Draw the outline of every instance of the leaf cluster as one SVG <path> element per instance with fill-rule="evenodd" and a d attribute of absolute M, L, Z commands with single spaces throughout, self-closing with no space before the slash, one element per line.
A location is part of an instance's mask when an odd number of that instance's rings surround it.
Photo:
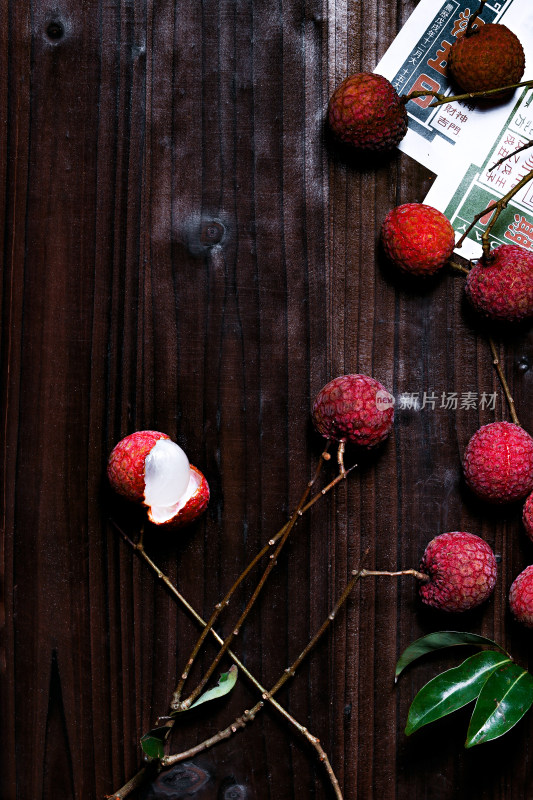
<path fill-rule="evenodd" d="M 425 636 L 412 643 L 402 654 L 397 663 L 395 676 L 396 680 L 407 665 L 425 654 L 444 648 L 460 645 L 469 645 L 479 648 L 478 652 L 469 657 L 458 666 L 441 673 L 428 682 L 416 695 L 410 707 L 405 732 L 410 735 L 427 724 L 437 720 L 475 701 L 465 741 L 466 748 L 496 739 L 506 733 L 520 720 L 533 704 L 533 675 L 513 661 L 510 655 L 500 646 L 491 640 L 476 634 L 451 631 L 440 631 Z"/>

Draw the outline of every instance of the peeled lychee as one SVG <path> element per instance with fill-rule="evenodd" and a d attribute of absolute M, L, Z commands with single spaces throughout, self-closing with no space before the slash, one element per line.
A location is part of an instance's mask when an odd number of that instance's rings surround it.
<path fill-rule="evenodd" d="M 393 264 L 404 271 L 419 276 L 432 275 L 444 266 L 450 257 L 454 248 L 455 240 L 454 231 L 451 224 L 445 215 L 429 205 L 417 203 L 408 203 L 393 208 L 386 217 L 382 225 L 381 238 L 385 253 Z"/>
<path fill-rule="evenodd" d="M 328 110 L 328 119 L 329 125 L 336 138 L 342 142 L 364 150 L 380 151 L 394 148 L 404 136 L 407 130 L 407 113 L 403 102 L 390 82 L 382 76 L 374 73 L 361 72 L 347 77 L 335 90 L 329 101 Z"/>
<path fill-rule="evenodd" d="M 497 576 L 496 558 L 490 546 L 478 536 L 467 532 L 448 532 L 435 537 L 427 546 L 420 565 L 420 571 L 428 575 L 429 580 L 420 584 L 419 591 L 422 600 L 425 604 L 444 611 L 457 612 L 469 610 L 484 602 L 493 591 Z"/>
<path fill-rule="evenodd" d="M 358 374 L 348 374 L 334 379 L 322 388 L 317 395 L 312 408 L 312 419 L 317 431 L 325 437 L 338 442 L 348 442 L 368 448 L 374 447 L 386 439 L 392 427 L 394 418 L 394 399 L 381 383 L 369 376 Z"/>
<path fill-rule="evenodd" d="M 465 288 L 466 295 L 474 308 L 483 315 L 494 320 L 512 322 L 521 320 L 533 315 L 533 252 L 528 251 L 517 245 L 502 245 L 490 253 L 488 257 L 480 260 L 470 271 L 467 277 Z"/>
<path fill-rule="evenodd" d="M 509 594 L 509 604 L 512 613 L 517 620 L 528 627 L 533 627 L 533 564 L 523 570 L 512 583 Z"/>
<path fill-rule="evenodd" d="M 177 527 L 189 522 L 205 510 L 209 496 L 209 490 L 206 479 L 198 469 L 192 466 L 183 450 L 164 433 L 153 431 L 137 431 L 121 440 L 113 449 L 108 461 L 107 474 L 112 487 L 120 494 L 135 502 L 142 503 L 148 507 L 148 517 L 154 524 Z"/>
<path fill-rule="evenodd" d="M 517 424 L 502 421 L 484 425 L 472 436 L 466 448 L 463 459 L 463 466 L 466 482 L 476 495 L 485 500 L 494 503 L 512 502 L 524 497 L 533 490 L 533 438 Z"/>
<path fill-rule="evenodd" d="M 527 498 L 523 508 L 523 512 L 522 517 L 524 527 L 529 538 L 533 541 L 533 491 Z"/>
<path fill-rule="evenodd" d="M 525 57 L 523 48 L 517 36 L 503 24 L 489 23 L 475 28 L 467 35 L 458 37 L 450 49 L 447 60 L 447 72 L 465 93 L 486 91 L 518 83 L 523 76 L 525 65 Z M 505 92 L 494 96 L 500 98 Z"/>

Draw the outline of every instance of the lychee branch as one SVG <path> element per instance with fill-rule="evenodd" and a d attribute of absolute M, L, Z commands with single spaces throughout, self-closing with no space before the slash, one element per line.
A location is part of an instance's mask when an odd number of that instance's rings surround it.
<path fill-rule="evenodd" d="M 313 650 L 335 619 L 339 611 L 346 602 L 354 587 L 365 571 L 360 569 L 352 571 L 352 576 L 331 612 L 307 645 L 295 660 L 283 673 L 271 690 L 262 694 L 262 699 L 256 703 L 252 709 L 246 711 L 227 727 L 208 739 L 185 751 L 165 757 L 161 761 L 162 767 L 168 767 L 198 754 L 228 738 L 254 719 L 264 705 L 264 701 L 273 699 L 273 697 L 296 672 L 302 663 Z M 305 727 L 299 726 L 299 730 L 317 751 L 320 760 L 324 765 L 338 800 L 342 800 L 342 795 L 337 779 L 327 756 L 318 739 L 311 734 Z"/>
<path fill-rule="evenodd" d="M 280 536 L 270 540 L 266 548 L 263 548 L 241 574 L 220 603 L 218 603 L 206 627 L 202 632 L 188 660 L 172 699 L 171 708 L 176 711 L 187 710 L 198 697 L 217 667 L 234 638 L 238 635 L 243 624 L 251 610 L 264 586 L 295 524 L 302 513 L 312 488 L 318 478 L 324 461 L 329 459 L 329 443 L 328 441 L 321 456 L 313 478 L 309 482 L 289 521 L 280 532 Z M 180 701 L 181 692 L 190 671 L 210 628 L 215 623 L 223 609 L 227 607 L 230 599 L 239 585 L 252 568 L 274 543 L 277 538 L 281 540 L 272 554 L 271 552 L 269 562 L 237 623 L 224 642 L 218 653 L 194 690 L 186 700 Z M 344 450 L 343 446 L 339 445 L 338 463 L 340 471 L 338 476 L 339 480 L 345 478 L 347 473 L 344 467 L 342 454 Z M 324 496 L 322 491 L 319 496 Z"/>
<path fill-rule="evenodd" d="M 215 624 L 222 611 L 227 607 L 233 594 L 252 569 L 285 533 L 289 523 L 287 522 L 279 532 L 273 537 L 268 542 L 255 556 L 234 583 L 225 596 L 216 606 L 210 618 L 204 628 L 191 653 L 172 697 L 171 708 L 179 710 L 181 706 L 180 702 L 181 692 L 196 658 L 210 630 Z M 328 451 L 329 444 L 328 442 L 320 457 L 314 476 L 308 484 L 309 491 L 318 478 L 324 461 L 330 458 Z M 193 701 L 189 698 L 189 704 Z"/>
<path fill-rule="evenodd" d="M 400 576 L 412 576 L 424 583 L 431 580 L 430 576 L 415 569 L 411 569 L 396 571 L 382 571 L 361 569 L 360 577 L 381 576 L 395 577 Z"/>

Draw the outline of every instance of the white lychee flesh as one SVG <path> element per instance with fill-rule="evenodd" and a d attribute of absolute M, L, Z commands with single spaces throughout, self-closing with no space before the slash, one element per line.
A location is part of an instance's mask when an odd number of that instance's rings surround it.
<path fill-rule="evenodd" d="M 160 524 L 168 522 L 178 515 L 182 508 L 184 508 L 189 501 L 197 491 L 200 486 L 202 477 L 196 472 L 190 469 L 188 485 L 185 491 L 176 503 L 167 507 L 150 507 L 148 514 L 150 521 L 156 524 Z"/>
<path fill-rule="evenodd" d="M 155 522 L 163 522 L 171 518 L 176 512 L 176 506 L 181 503 L 189 488 L 191 473 L 189 461 L 183 449 L 170 439 L 159 439 L 145 459 L 145 482 L 144 503 L 151 508 L 151 516 Z"/>

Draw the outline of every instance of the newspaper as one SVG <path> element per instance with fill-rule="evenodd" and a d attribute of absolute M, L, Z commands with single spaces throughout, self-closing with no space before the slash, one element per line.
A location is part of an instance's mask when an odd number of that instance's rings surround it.
<path fill-rule="evenodd" d="M 436 180 L 424 201 L 442 211 L 448 216 L 459 236 L 473 220 L 474 216 L 499 200 L 533 167 L 533 148 L 513 156 L 494 169 L 490 169 L 495 162 L 533 138 L 533 98 L 531 89 L 518 89 L 507 101 L 494 104 L 452 102 L 432 108 L 433 96 L 410 101 L 406 104 L 410 128 L 398 148 L 436 174 Z M 453 42 L 465 29 L 470 16 L 478 7 L 478 0 L 422 0 L 374 70 L 387 77 L 401 96 L 419 90 L 432 90 L 450 97 L 454 92 L 446 73 L 446 59 Z M 533 250 L 533 182 L 514 197 L 491 233 L 491 246 L 512 242 Z M 525 80 L 529 77 L 528 68 L 533 66 L 533 3 L 529 0 L 503 0 L 499 2 L 487 2 L 480 17 L 484 23 L 501 22 L 516 33 L 523 45 L 526 57 Z M 481 254 L 481 235 L 490 217 L 486 215 L 474 228 L 458 252 L 466 258 L 478 258 Z"/>

